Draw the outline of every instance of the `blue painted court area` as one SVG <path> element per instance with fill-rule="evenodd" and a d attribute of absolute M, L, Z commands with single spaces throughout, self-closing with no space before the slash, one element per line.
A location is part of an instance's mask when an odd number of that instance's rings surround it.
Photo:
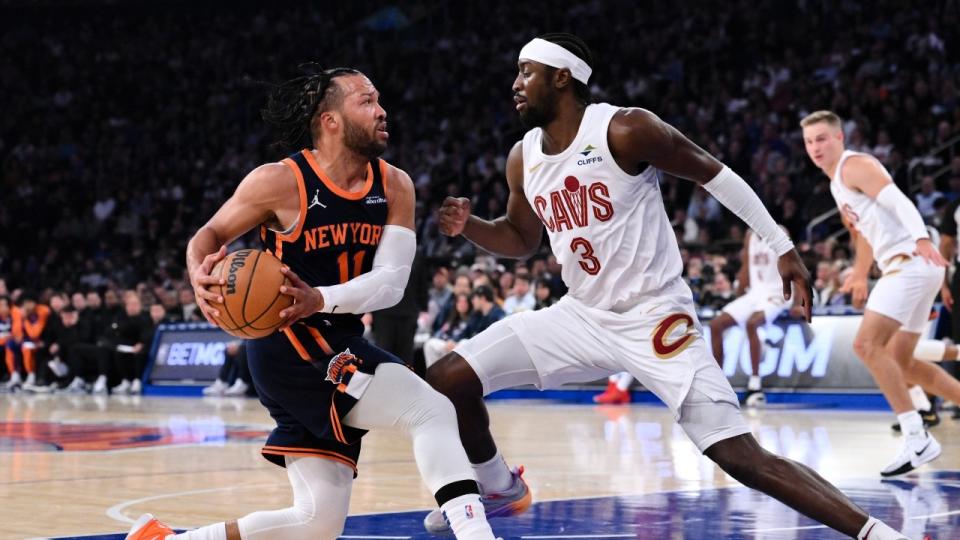
<path fill-rule="evenodd" d="M 839 539 L 843 536 L 799 515 L 779 502 L 743 487 L 540 502 L 522 516 L 492 520 L 495 533 L 505 539 L 566 539 L 603 538 L 767 540 L 806 540 Z M 866 481 L 844 484 L 842 488 L 870 512 L 895 527 L 901 528 L 911 539 L 947 540 L 960 538 L 960 471 L 950 471 L 913 475 L 898 481 Z M 426 512 L 409 512 L 348 517 L 344 539 L 423 539 L 434 538 L 424 532 L 420 523 Z M 75 537 L 80 538 L 123 539 L 122 534 Z"/>

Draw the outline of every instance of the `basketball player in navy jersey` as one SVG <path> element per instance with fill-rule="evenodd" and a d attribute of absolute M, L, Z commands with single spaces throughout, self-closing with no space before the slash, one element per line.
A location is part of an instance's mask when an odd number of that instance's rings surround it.
<path fill-rule="evenodd" d="M 744 485 L 768 494 L 804 514 L 847 535 L 864 540 L 903 539 L 903 535 L 869 515 L 809 467 L 764 451 L 749 431 L 733 391 L 704 340 L 689 287 L 681 277 L 683 264 L 659 189 L 660 171 L 699 183 L 767 242 L 775 254 L 785 301 L 793 285 L 810 320 L 810 277 L 791 241 L 743 179 L 648 110 L 590 103 L 587 83 L 592 72 L 590 52 L 582 40 L 569 34 L 549 34 L 528 42 L 520 51 L 513 89 L 517 112 L 530 130 L 510 151 L 505 169 L 509 188 L 506 216 L 490 221 L 471 215 L 469 198 L 447 198 L 440 210 L 440 232 L 460 236 L 499 256 L 524 258 L 539 248 L 545 228 L 570 293 L 551 307 L 508 317 L 460 345 L 429 368 L 428 381 L 451 399 L 457 409 L 461 438 L 481 483 L 489 516 L 506 506 L 512 514 L 529 506 L 529 493 L 518 471 L 511 473 L 493 441 L 482 396 L 500 389 L 527 383 L 545 389 L 571 382 L 585 382 L 626 369 L 667 404 L 690 439 L 704 454 Z M 432 533 L 446 530 L 435 511 L 424 522 Z"/>
<path fill-rule="evenodd" d="M 291 80 L 276 89 L 264 111 L 264 118 L 284 130 L 284 141 L 305 148 L 282 161 L 258 166 L 239 185 L 233 195 L 193 237 L 187 248 L 187 263 L 199 307 L 210 322 L 221 315 L 209 302 L 223 300 L 210 288 L 224 282 L 210 275 L 214 265 L 226 255 L 226 244 L 259 225 L 264 250 L 282 261 L 293 286 L 282 286 L 278 292 L 292 296 L 295 304 L 282 311 L 283 330 L 246 343 L 250 372 L 261 401 L 277 423 L 261 452 L 267 460 L 286 468 L 293 490 L 293 507 L 253 513 L 234 521 L 206 526 L 182 534 L 184 538 L 209 540 L 244 539 L 335 539 L 343 530 L 364 430 L 390 426 L 398 427 L 412 438 L 415 458 L 421 474 L 458 539 L 492 540 L 475 477 L 459 439 L 455 413 L 451 403 L 406 368 L 398 358 L 362 339 L 361 314 L 389 307 L 400 300 L 407 282 L 416 248 L 414 228 L 414 189 L 408 174 L 380 159 L 388 140 L 386 113 L 378 101 L 379 93 L 368 78 L 354 69 L 338 68 Z M 147 513 L 136 522 L 128 538 L 163 538 L 172 531 Z"/>

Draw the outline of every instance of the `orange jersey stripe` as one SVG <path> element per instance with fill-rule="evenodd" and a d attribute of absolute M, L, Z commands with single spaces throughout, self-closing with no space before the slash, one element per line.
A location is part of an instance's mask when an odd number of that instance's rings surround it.
<path fill-rule="evenodd" d="M 320 347 L 324 352 L 326 354 L 332 355 L 334 352 L 332 348 L 319 331 L 311 326 L 306 326 L 309 332 L 317 342 Z"/>
<path fill-rule="evenodd" d="M 306 350 L 302 344 L 290 328 L 284 328 L 283 332 L 294 347 L 303 360 L 309 361 L 310 359 L 309 355 Z"/>
<path fill-rule="evenodd" d="M 368 194 L 373 184 L 373 172 L 372 167 L 368 162 L 366 179 L 364 185 L 359 191 L 351 192 L 345 190 L 335 184 L 325 173 L 320 167 L 310 150 L 304 149 L 302 152 L 304 156 L 316 175 L 331 192 L 343 198 L 350 200 L 360 200 Z"/>

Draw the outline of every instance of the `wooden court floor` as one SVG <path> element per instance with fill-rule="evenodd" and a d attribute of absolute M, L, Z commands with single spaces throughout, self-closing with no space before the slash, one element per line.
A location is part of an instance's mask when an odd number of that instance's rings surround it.
<path fill-rule="evenodd" d="M 139 513 L 149 511 L 176 527 L 189 527 L 235 518 L 253 511 L 289 506 L 291 497 L 285 471 L 260 458 L 259 449 L 272 423 L 256 399 L 40 395 L 0 394 L 0 539 L 116 533 L 126 530 Z M 523 400 L 490 403 L 494 434 L 510 464 L 523 464 L 536 501 L 710 490 L 738 485 L 699 453 L 674 423 L 666 408 L 651 406 L 602 407 Z M 893 415 L 880 412 L 770 408 L 748 413 L 749 421 L 764 447 L 805 463 L 836 483 L 877 479 L 878 470 L 898 451 L 899 440 L 888 427 Z M 430 493 L 420 483 L 408 441 L 399 432 L 385 431 L 367 435 L 351 504 L 351 515 L 431 509 L 434 504 Z M 960 470 L 960 422 L 946 417 L 934 432 L 944 446 L 944 455 L 924 472 Z"/>

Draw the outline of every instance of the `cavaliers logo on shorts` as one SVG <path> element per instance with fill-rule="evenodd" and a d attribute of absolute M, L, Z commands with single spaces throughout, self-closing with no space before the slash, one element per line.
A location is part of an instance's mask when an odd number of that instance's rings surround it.
<path fill-rule="evenodd" d="M 654 328 L 651 338 L 654 354 L 661 359 L 669 359 L 679 354 L 691 344 L 695 337 L 695 332 L 694 322 L 691 316 L 685 313 L 675 313 L 664 318 Z M 683 331 L 678 337 L 671 336 L 683 325 Z"/>

